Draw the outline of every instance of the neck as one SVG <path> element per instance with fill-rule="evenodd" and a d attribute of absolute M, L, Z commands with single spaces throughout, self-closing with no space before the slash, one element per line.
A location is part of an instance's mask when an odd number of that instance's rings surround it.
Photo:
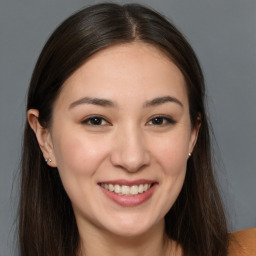
<path fill-rule="evenodd" d="M 178 252 L 177 251 L 177 246 L 175 246 L 175 242 L 171 241 L 164 233 L 164 221 L 158 225 L 154 227 L 149 231 L 146 232 L 146 233 L 131 237 L 124 237 L 108 232 L 104 230 L 97 231 L 93 230 L 79 230 L 81 242 L 80 247 L 80 252 L 79 256 L 96 256 L 100 255 L 109 256 L 160 256 L 169 256 L 174 255 L 174 251 Z"/>

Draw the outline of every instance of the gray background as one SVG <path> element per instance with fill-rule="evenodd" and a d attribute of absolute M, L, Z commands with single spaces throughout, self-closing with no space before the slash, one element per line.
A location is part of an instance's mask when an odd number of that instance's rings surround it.
<path fill-rule="evenodd" d="M 169 17 L 186 36 L 196 51 L 204 71 L 207 84 L 209 112 L 217 141 L 214 145 L 216 150 L 217 168 L 221 191 L 227 211 L 230 231 L 256 226 L 256 128 L 256 116 L 255 112 L 256 88 L 256 0 L 171 0 L 145 1 L 136 1 L 148 5 Z M 15 223 L 18 193 L 17 174 L 19 167 L 22 131 L 25 120 L 25 97 L 31 74 L 37 58 L 47 38 L 57 25 L 73 12 L 88 4 L 96 3 L 100 1 L 52 0 L 37 1 L 31 0 L 0 0 L 0 256 L 14 255 L 16 250 L 14 245 Z M 129 1 L 119 1 L 120 4 Z"/>

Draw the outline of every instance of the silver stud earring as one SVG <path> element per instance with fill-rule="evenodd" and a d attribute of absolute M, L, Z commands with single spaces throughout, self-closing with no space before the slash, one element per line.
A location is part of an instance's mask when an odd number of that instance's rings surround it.
<path fill-rule="evenodd" d="M 46 163 L 51 162 L 53 161 L 49 158 L 46 158 L 45 161 Z"/>
<path fill-rule="evenodd" d="M 188 156 L 188 157 L 192 157 L 190 156 L 192 155 L 189 151 Z"/>

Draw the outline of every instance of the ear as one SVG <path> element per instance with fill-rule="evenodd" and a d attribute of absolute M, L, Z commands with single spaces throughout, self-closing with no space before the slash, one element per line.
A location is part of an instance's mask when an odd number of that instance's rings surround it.
<path fill-rule="evenodd" d="M 31 128 L 34 132 L 36 136 L 39 145 L 45 159 L 51 159 L 51 161 L 47 161 L 47 164 L 52 167 L 56 167 L 56 162 L 54 154 L 52 141 L 51 136 L 49 129 L 42 127 L 38 119 L 39 115 L 39 111 L 36 109 L 32 109 L 28 110 L 27 115 L 28 121 Z"/>
<path fill-rule="evenodd" d="M 196 122 L 194 126 L 191 131 L 191 134 L 189 146 L 189 153 L 192 153 L 195 145 L 197 141 L 198 135 L 201 125 L 201 115 L 198 115 Z"/>

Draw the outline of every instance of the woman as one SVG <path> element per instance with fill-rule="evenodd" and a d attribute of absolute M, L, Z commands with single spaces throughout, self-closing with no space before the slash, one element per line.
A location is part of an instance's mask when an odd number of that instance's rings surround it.
<path fill-rule="evenodd" d="M 157 13 L 139 5 L 99 4 L 80 11 L 69 18 L 60 25 L 47 42 L 39 58 L 32 77 L 28 95 L 27 108 L 28 121 L 25 128 L 22 170 L 19 229 L 21 255 L 31 256 L 42 255 L 180 255 L 227 255 L 228 237 L 224 213 L 213 175 L 208 123 L 204 105 L 204 85 L 203 76 L 195 54 L 180 32 L 176 28 Z"/>

